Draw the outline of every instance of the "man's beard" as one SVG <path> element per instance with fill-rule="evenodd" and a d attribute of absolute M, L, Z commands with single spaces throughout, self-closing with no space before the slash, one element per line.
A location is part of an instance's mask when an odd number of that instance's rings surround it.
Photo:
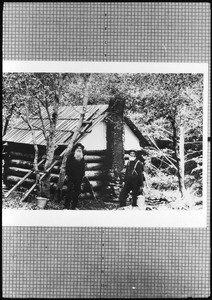
<path fill-rule="evenodd" d="M 129 157 L 130 162 L 131 161 L 133 161 L 137 158 L 135 157 Z"/>
<path fill-rule="evenodd" d="M 81 153 L 75 153 L 74 156 L 74 158 L 78 161 L 82 160 L 83 156 Z"/>

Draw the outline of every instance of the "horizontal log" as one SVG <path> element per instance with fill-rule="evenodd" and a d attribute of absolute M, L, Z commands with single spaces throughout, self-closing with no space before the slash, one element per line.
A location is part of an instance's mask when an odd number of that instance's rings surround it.
<path fill-rule="evenodd" d="M 13 167 L 9 167 L 8 170 L 7 174 L 10 175 L 14 175 L 19 177 L 23 177 L 24 176 L 32 170 L 28 169 Z M 29 176 L 33 177 L 31 178 L 35 177 L 35 174 L 33 174 Z"/>
<path fill-rule="evenodd" d="M 85 152 L 85 156 L 84 157 L 86 162 L 89 161 L 91 162 L 96 161 L 98 162 L 103 160 L 106 158 L 107 152 L 106 150 L 90 150 Z M 18 152 L 14 151 L 10 151 L 9 154 L 12 158 L 13 159 L 19 159 L 23 161 L 25 161 L 22 159 L 27 159 L 27 161 L 33 161 L 34 157 L 34 155 L 35 154 Z M 128 159 L 128 154 L 125 154 L 125 159 Z"/>
<path fill-rule="evenodd" d="M 23 158 L 28 160 L 32 160 L 32 162 L 34 158 L 34 154 L 24 153 L 12 151 L 8 153 L 10 154 L 9 155 L 13 158 L 18 158 L 23 159 Z"/>
<path fill-rule="evenodd" d="M 30 171 L 33 167 L 33 162 L 25 161 L 26 160 L 15 159 L 11 159 L 10 161 L 10 165 L 16 167 L 24 168 L 26 169 L 30 169 Z"/>
<path fill-rule="evenodd" d="M 10 155 L 12 160 L 16 160 L 20 159 L 21 161 L 25 161 L 33 163 L 34 158 L 34 154 L 24 153 L 12 151 L 8 153 Z M 100 162 L 104 160 L 106 156 L 106 155 L 95 153 L 95 151 L 94 150 L 94 154 L 89 153 L 84 156 L 86 162 Z M 59 163 L 58 164 L 59 166 Z"/>
<path fill-rule="evenodd" d="M 11 182 L 11 180 L 15 182 L 15 183 L 19 180 L 21 180 L 23 176 L 27 174 L 30 170 L 26 169 L 22 169 L 14 167 L 10 167 L 8 170 L 8 174 L 7 178 L 9 177 Z M 100 186 L 101 181 L 100 180 L 96 180 L 94 179 L 98 179 L 101 174 L 101 171 L 86 171 L 86 175 L 91 183 L 92 185 L 92 181 L 94 186 Z M 51 176 L 51 182 L 57 183 L 58 182 L 59 174 L 56 174 L 52 173 Z M 34 176 L 35 178 L 35 174 L 31 174 L 33 175 L 30 175 L 30 179 L 33 179 Z M 66 180 L 65 183 L 66 185 Z M 91 180 L 92 179 L 94 180 Z"/>
<path fill-rule="evenodd" d="M 85 155 L 89 155 L 87 156 L 91 155 L 94 156 L 92 155 L 103 156 L 107 155 L 107 150 L 86 150 L 85 153 Z"/>
<path fill-rule="evenodd" d="M 8 170 L 17 171 L 18 172 L 19 171 L 23 174 L 28 172 L 32 170 L 28 169 L 22 168 L 10 166 L 8 169 Z"/>
<path fill-rule="evenodd" d="M 89 179 L 94 178 L 98 178 L 102 175 L 102 171 L 100 170 L 86 170 L 85 172 L 85 176 L 89 178 Z"/>
<path fill-rule="evenodd" d="M 91 156 L 86 155 L 84 156 L 85 162 L 101 162 L 105 160 L 106 156 L 102 156 L 92 155 L 93 156 L 89 155 Z"/>
<path fill-rule="evenodd" d="M 94 170 L 102 170 L 104 168 L 104 164 L 100 162 L 98 163 L 99 162 L 95 163 L 96 162 L 92 163 L 93 162 L 89 163 L 90 162 L 86 163 L 86 171 L 89 170 L 87 171 Z"/>
<path fill-rule="evenodd" d="M 107 150 L 86 150 L 84 153 L 89 156 L 91 155 L 91 156 L 95 155 L 100 156 L 105 156 L 107 154 Z M 26 157 L 34 157 L 34 154 L 32 153 L 26 153 L 12 150 L 11 152 L 10 150 L 11 155 L 21 156 L 24 155 Z"/>
<path fill-rule="evenodd" d="M 22 179 L 22 177 L 10 175 L 8 177 L 7 175 L 6 181 L 12 184 L 16 184 L 18 181 Z M 23 183 L 23 186 L 27 186 L 31 185 L 35 183 L 35 180 L 27 178 Z"/>

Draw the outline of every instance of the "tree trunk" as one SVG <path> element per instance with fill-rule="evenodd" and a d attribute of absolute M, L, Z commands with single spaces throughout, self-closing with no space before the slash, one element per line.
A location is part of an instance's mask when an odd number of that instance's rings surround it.
<path fill-rule="evenodd" d="M 40 175 L 38 165 L 39 150 L 38 147 L 36 140 L 35 132 L 31 124 L 29 116 L 29 112 L 27 107 L 25 103 L 26 115 L 26 119 L 23 120 L 28 124 L 28 126 L 31 132 L 33 142 L 34 150 L 35 151 L 33 164 L 36 176 L 36 185 L 37 183 L 39 187 L 38 191 L 38 194 L 41 195 L 41 188 Z"/>
<path fill-rule="evenodd" d="M 179 188 L 180 193 L 182 198 L 183 198 L 183 193 L 182 176 L 180 166 L 180 160 L 178 150 L 177 133 L 177 129 L 176 124 L 174 120 L 172 120 L 171 123 L 173 130 L 173 140 L 174 154 L 174 158 L 176 161 L 177 173 Z"/>
<path fill-rule="evenodd" d="M 8 126 L 14 110 L 15 106 L 15 105 L 14 103 L 11 107 L 10 111 L 6 118 L 3 130 L 3 136 L 6 134 Z"/>
<path fill-rule="evenodd" d="M 75 142 L 79 135 L 83 122 L 87 108 L 88 98 L 89 94 L 89 90 L 92 77 L 92 75 L 88 75 L 90 76 L 85 80 L 85 90 L 84 94 L 82 111 L 81 111 L 77 125 L 75 129 L 72 137 L 69 144 L 68 145 L 64 154 L 63 157 L 60 169 L 59 177 L 57 186 L 56 199 L 59 203 L 61 201 L 62 193 L 62 188 L 64 183 L 65 177 L 65 171 L 67 159 L 71 152 Z"/>
<path fill-rule="evenodd" d="M 184 150 L 184 127 L 182 126 L 180 126 L 180 141 L 179 145 L 180 161 L 180 166 L 181 180 L 182 192 L 182 196 L 184 196 L 185 192 L 185 176 L 184 171 L 185 167 Z"/>
<path fill-rule="evenodd" d="M 49 136 L 45 136 L 46 142 L 46 161 L 44 167 L 44 171 L 47 172 L 47 171 L 52 164 L 54 159 L 54 155 L 56 143 L 56 129 L 58 117 L 58 113 L 62 92 L 65 75 L 60 73 L 58 79 L 56 83 L 55 98 L 52 115 L 50 116 L 48 112 L 50 124 L 49 132 Z M 51 171 L 49 171 L 46 175 L 43 180 L 43 193 L 45 197 L 50 198 L 50 187 Z M 48 107 L 45 108 L 48 110 Z M 44 131 L 45 133 L 45 129 L 44 127 Z M 42 118 L 41 114 L 40 117 Z"/>
<path fill-rule="evenodd" d="M 54 138 L 50 140 L 51 141 L 47 143 L 46 156 L 46 161 L 44 167 L 44 171 L 46 172 L 49 167 L 50 167 L 52 163 L 54 158 L 55 142 L 55 138 Z M 43 192 L 43 196 L 49 198 L 50 196 L 50 186 L 51 172 L 48 172 L 44 178 L 43 180 L 43 184 L 42 188 Z"/>
<path fill-rule="evenodd" d="M 36 177 L 36 184 L 38 184 L 38 194 L 41 195 L 41 189 L 40 174 L 38 166 L 38 161 L 39 151 L 36 141 L 35 133 L 33 129 L 31 127 L 31 131 L 33 139 L 34 150 L 35 152 L 34 159 L 33 163 Z"/>
<path fill-rule="evenodd" d="M 7 130 L 9 124 L 10 118 L 7 117 L 5 121 L 4 127 L 3 130 L 3 136 L 6 134 Z"/>
<path fill-rule="evenodd" d="M 107 160 L 107 169 L 105 172 L 105 177 L 103 189 L 106 195 L 110 198 L 117 198 L 117 188 L 119 188 L 120 182 L 120 174 L 124 167 L 124 161 L 125 163 L 124 156 L 125 153 L 124 148 L 124 118 L 123 113 L 124 115 L 125 100 L 117 97 L 113 100 L 111 99 L 109 106 L 109 111 L 107 119 L 106 117 L 107 127 L 107 149 L 108 153 Z M 110 191 L 110 194 L 107 192 Z"/>
<path fill-rule="evenodd" d="M 120 98 L 117 98 L 113 100 L 112 99 L 109 105 L 109 114 L 107 118 L 107 140 L 108 160 L 109 158 L 108 164 L 114 173 L 118 175 L 123 169 L 124 167 L 124 153 L 125 155 L 124 146 L 124 120 L 123 116 L 124 112 L 125 100 Z"/>

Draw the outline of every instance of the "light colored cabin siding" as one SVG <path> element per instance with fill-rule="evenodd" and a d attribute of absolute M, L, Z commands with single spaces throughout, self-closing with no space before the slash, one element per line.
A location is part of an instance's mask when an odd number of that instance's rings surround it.
<path fill-rule="evenodd" d="M 140 150 L 141 147 L 140 146 L 139 140 L 127 124 L 125 124 L 124 127 L 125 134 L 124 141 L 124 147 L 125 151 L 128 150 L 134 149 L 135 150 Z"/>
<path fill-rule="evenodd" d="M 106 123 L 102 121 L 95 126 L 90 133 L 87 134 L 84 138 L 80 139 L 80 143 L 82 143 L 85 147 L 86 150 L 106 150 L 107 147 L 106 142 Z"/>
<path fill-rule="evenodd" d="M 107 149 L 106 136 L 106 124 L 103 120 L 95 126 L 90 133 L 85 136 L 84 138 L 80 139 L 80 142 L 84 145 L 86 150 L 103 150 Z M 124 149 L 127 150 L 133 149 L 138 150 L 140 150 L 140 147 L 139 140 L 135 135 L 128 125 L 125 124 L 124 127 L 125 136 L 124 137 Z"/>

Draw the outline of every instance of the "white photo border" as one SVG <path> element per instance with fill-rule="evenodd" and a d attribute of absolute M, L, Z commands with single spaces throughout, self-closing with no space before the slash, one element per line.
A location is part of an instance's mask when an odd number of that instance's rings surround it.
<path fill-rule="evenodd" d="M 115 73 L 132 73 L 202 73 L 204 76 L 203 123 L 203 208 L 200 210 L 188 211 L 184 210 L 150 211 L 124 210 L 126 211 L 106 211 L 78 210 L 74 211 L 68 210 L 18 210 L 2 209 L 2 226 L 45 226 L 68 227 L 150 227 L 159 228 L 163 227 L 180 228 L 205 228 L 207 224 L 207 158 L 208 142 L 207 144 L 208 134 L 208 63 L 151 63 L 129 62 L 89 62 L 79 61 L 75 62 L 65 61 L 3 61 L 3 73 L 14 72 L 31 73 L 29 72 L 61 73 L 65 72 L 70 73 Z"/>

